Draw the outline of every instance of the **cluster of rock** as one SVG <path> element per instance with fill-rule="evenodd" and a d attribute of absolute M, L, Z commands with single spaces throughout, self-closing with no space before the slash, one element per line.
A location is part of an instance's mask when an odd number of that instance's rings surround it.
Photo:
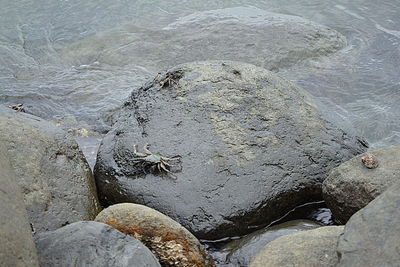
<path fill-rule="evenodd" d="M 366 206 L 354 214 L 344 226 L 331 226 L 321 227 L 317 229 L 284 236 L 269 243 L 262 249 L 258 253 L 249 266 L 251 267 L 272 266 L 397 266 L 400 261 L 400 214 L 398 211 L 400 207 L 400 184 L 398 181 Z"/>
<path fill-rule="evenodd" d="M 399 172 L 395 163 L 398 148 L 389 148 L 382 152 L 373 151 L 363 155 L 367 147 L 365 141 L 347 134 L 321 118 L 311 98 L 301 89 L 266 70 L 249 64 L 227 61 L 206 61 L 181 65 L 157 76 L 131 95 L 119 111 L 113 128 L 104 138 L 100 147 L 94 172 L 101 202 L 105 205 L 128 202 L 143 204 L 162 212 L 181 224 L 198 238 L 215 239 L 244 234 L 249 229 L 273 222 L 298 204 L 324 197 L 334 212 L 336 221 L 347 213 L 352 214 L 362 208 L 397 180 Z M 321 227 L 315 224 L 290 222 L 276 227 L 285 229 L 280 233 L 272 227 L 267 228 L 228 245 L 223 250 L 228 251 L 224 263 L 233 266 L 271 266 L 298 265 L 325 266 L 346 265 L 348 254 L 343 247 L 349 246 L 347 236 L 353 225 Z M 332 205 L 335 191 L 328 187 L 334 181 L 355 194 L 354 200 L 362 202 L 357 190 L 370 193 L 355 211 L 343 207 L 346 212 L 336 212 Z M 142 232 L 148 232 L 137 225 L 132 226 L 109 214 L 103 221 L 126 233 L 133 233 L 139 240 Z M 362 183 L 337 181 L 341 168 L 346 168 L 342 173 L 366 180 L 358 174 L 380 176 L 373 181 L 364 182 L 365 188 L 361 187 Z M 359 240 L 351 249 L 363 251 L 363 245 Z M 394 249 L 387 261 L 393 264 L 396 253 Z M 391 233 L 397 228 L 391 222 L 386 222 Z M 344 203 L 354 206 L 348 201 L 337 201 L 338 205 Z M 348 189 L 347 184 L 353 184 L 354 189 Z M 353 161 L 357 167 L 348 166 Z"/>
<path fill-rule="evenodd" d="M 217 60 L 182 64 L 158 75 L 133 93 L 113 117 L 113 126 L 101 143 L 93 175 L 80 149 L 72 137 L 48 122 L 34 116 L 6 108 L 0 108 L 0 178 L 3 185 L 0 191 L 0 260 L 8 266 L 61 266 L 65 265 L 122 266 L 216 266 L 197 238 L 213 240 L 248 234 L 253 229 L 259 229 L 276 221 L 297 205 L 324 198 L 338 221 L 346 226 L 324 226 L 308 221 L 293 221 L 260 230 L 225 246 L 226 262 L 236 266 L 281 266 L 286 265 L 315 266 L 384 265 L 400 262 L 400 215 L 398 211 L 400 203 L 399 158 L 398 146 L 362 154 L 367 149 L 365 141 L 348 134 L 323 118 L 312 99 L 305 91 L 268 70 L 245 63 Z M 312 54 L 320 55 L 332 52 L 344 45 L 344 37 L 322 28 L 315 32 L 315 25 L 302 20 L 263 13 L 247 19 L 246 26 L 257 32 L 265 29 L 260 19 L 269 21 L 269 27 L 281 27 L 284 20 L 295 29 L 300 26 L 307 29 L 292 42 L 297 47 L 290 59 L 300 61 Z M 205 26 L 217 30 L 222 25 L 231 24 L 232 10 L 192 15 L 171 25 L 163 31 L 181 31 L 183 25 L 194 24 L 193 29 L 202 33 Z M 293 65 L 281 53 L 271 59 L 269 68 L 278 68 L 286 64 Z M 165 52 L 167 63 L 185 61 Z M 188 49 L 199 49 L 195 44 L 203 43 L 199 34 L 199 42 L 192 42 Z M 272 51 L 281 46 L 271 43 Z M 322 38 L 324 46 L 317 43 Z M 101 205 L 109 207 L 101 211 Z"/>
<path fill-rule="evenodd" d="M 333 169 L 323 184 L 323 193 L 327 203 L 333 212 L 337 221 L 347 223 L 343 226 L 331 226 L 321 227 L 313 223 L 298 221 L 289 222 L 257 231 L 237 241 L 233 241 L 223 248 L 227 251 L 227 257 L 223 260 L 233 266 L 248 266 L 252 267 L 271 266 L 397 266 L 400 261 L 400 214 L 398 210 L 400 206 L 400 171 L 398 163 L 399 155 L 399 147 L 395 146 L 376 150 L 357 156 Z M 366 166 L 365 157 L 374 159 L 374 164 Z M 314 228 L 318 229 L 308 230 Z"/>
<path fill-rule="evenodd" d="M 80 149 L 72 137 L 52 124 L 34 116 L 6 108 L 0 108 L 0 180 L 3 185 L 0 194 L 1 205 L 0 254 L 1 263 L 7 266 L 138 266 L 182 266 L 215 266 L 213 261 L 194 236 L 180 225 L 161 213 L 139 205 L 128 204 L 130 217 L 117 216 L 119 206 L 111 207 L 101 212 L 93 175 Z M 127 222 L 129 231 L 118 228 L 118 223 Z M 102 223 L 89 220 L 102 221 L 110 212 L 115 217 Z M 135 210 L 139 215 L 134 218 Z M 129 219 L 133 220 L 129 225 Z"/>
<path fill-rule="evenodd" d="M 400 147 L 396 146 L 371 151 L 357 156 L 339 166 L 331 171 L 328 177 L 323 183 L 323 195 L 337 222 L 346 226 L 329 226 L 311 230 L 306 229 L 319 227 L 311 224 L 297 223 L 291 222 L 257 231 L 239 240 L 229 243 L 226 247 L 229 253 L 225 260 L 233 266 L 248 266 L 252 267 L 265 266 L 396 266 L 400 260 L 400 242 L 400 214 L 398 210 L 400 206 L 400 170 L 398 162 Z M 279 231 L 283 232 L 284 237 L 279 237 Z M 301 230 L 301 233 L 290 234 Z"/>
<path fill-rule="evenodd" d="M 297 205 L 321 198 L 321 185 L 330 170 L 365 150 L 363 143 L 321 118 L 311 97 L 302 89 L 266 70 L 249 64 L 227 61 L 207 61 L 180 65 L 157 77 L 132 94 L 119 112 L 119 116 L 111 131 L 105 136 L 100 146 L 94 172 L 100 199 L 103 205 L 128 202 L 143 204 L 159 211 L 177 221 L 200 239 L 216 239 L 248 233 L 248 229 L 268 224 L 280 218 Z M 147 154 L 158 157 L 171 158 L 179 156 L 177 160 L 167 160 L 169 170 L 161 169 L 147 160 L 142 148 L 147 143 L 152 145 Z"/>

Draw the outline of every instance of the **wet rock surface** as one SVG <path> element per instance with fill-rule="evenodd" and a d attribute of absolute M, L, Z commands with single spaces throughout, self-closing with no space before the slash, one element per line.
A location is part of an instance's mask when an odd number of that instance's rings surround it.
<path fill-rule="evenodd" d="M 105 224 L 87 221 L 85 222 L 77 222 L 54 231 L 39 234 L 35 237 L 35 241 L 38 251 L 39 258 L 41 266 L 105 266 L 103 267 L 114 266 L 155 267 L 161 267 L 156 258 L 147 247 L 134 238 L 128 236 Z"/>
<path fill-rule="evenodd" d="M 7 108 L 0 108 L 0 142 L 7 150 L 7 155 L 13 168 L 23 195 L 30 221 L 37 232 L 41 232 L 56 229 L 66 224 L 81 220 L 92 220 L 100 210 L 93 176 L 85 158 L 73 138 L 53 125 L 37 117 Z"/>
<path fill-rule="evenodd" d="M 13 170 L 6 155 L 7 151 L 3 145 L 0 145 L 0 184 L 1 182 L 0 194 L 0 266 L 39 266 L 35 246 L 32 239 L 32 234 L 22 194 Z"/>
<path fill-rule="evenodd" d="M 96 221 L 105 223 L 126 234 L 133 236 L 142 242 L 156 255 L 163 266 L 190 267 L 190 266 L 207 267 L 211 267 L 215 265 L 212 259 L 202 247 L 199 242 L 189 231 L 167 216 L 155 210 L 145 206 L 129 203 L 124 203 L 111 206 L 104 210 L 96 217 Z"/>
<path fill-rule="evenodd" d="M 370 151 L 369 152 L 358 156 L 342 164 L 333 170 L 323 184 L 323 196 L 328 206 L 331 210 L 336 221 L 340 223 L 345 224 L 353 214 L 364 207 L 393 184 L 399 180 L 400 174 L 400 166 L 398 160 L 400 157 L 400 146 L 394 146 L 381 149 Z M 371 167 L 375 161 L 380 163 L 375 168 L 371 168 L 365 165 L 365 160 L 362 160 L 367 158 Z"/>
<path fill-rule="evenodd" d="M 336 253 L 337 242 L 340 234 L 343 233 L 343 226 L 327 226 L 316 229 L 288 235 L 279 238 L 271 242 L 261 250 L 251 262 L 250 267 L 281 266 L 334 266 L 338 261 L 338 257 Z"/>
<path fill-rule="evenodd" d="M 330 170 L 344 161 L 366 150 L 359 141 L 327 122 L 321 119 L 310 98 L 304 91 L 287 81 L 264 69 L 242 63 L 223 61 L 209 61 L 181 65 L 158 77 L 133 93 L 120 112 L 116 123 L 102 141 L 94 171 L 101 201 L 106 204 L 129 202 L 139 203 L 156 209 L 176 220 L 198 237 L 204 239 L 216 239 L 228 236 L 236 236 L 248 232 L 248 228 L 269 223 L 281 217 L 298 204 L 321 198 L 321 184 Z M 181 156 L 178 161 L 169 161 L 171 174 L 164 170 L 158 171 L 158 167 L 139 160 L 133 146 L 138 143 L 140 154 L 145 143 L 150 143 L 152 153 L 165 157 Z"/>
<path fill-rule="evenodd" d="M 238 240 L 233 241 L 227 244 L 223 249 L 223 251 L 230 251 L 227 256 L 227 262 L 233 266 L 248 266 L 250 262 L 261 249 L 270 242 L 282 236 L 302 231 L 314 229 L 322 226 L 312 221 L 304 220 L 295 220 L 262 229 L 252 233 Z"/>
<path fill-rule="evenodd" d="M 339 240 L 337 249 L 340 260 L 338 266 L 398 266 L 400 259 L 400 200 L 400 183 L 396 183 L 362 209 L 353 215 L 347 223 L 343 234 Z"/>
<path fill-rule="evenodd" d="M 118 65 L 133 63 L 157 71 L 184 63 L 195 61 L 215 59 L 236 60 L 251 63 L 272 70 L 288 67 L 308 59 L 332 54 L 347 45 L 345 37 L 336 31 L 327 27 L 299 17 L 269 12 L 255 7 L 235 7 L 194 13 L 183 17 L 159 30 L 150 30 L 131 25 L 124 26 L 119 29 L 104 33 L 72 44 L 61 51 L 61 56 L 69 60 L 74 59 L 73 64 L 89 64 L 95 57 L 98 62 Z"/>

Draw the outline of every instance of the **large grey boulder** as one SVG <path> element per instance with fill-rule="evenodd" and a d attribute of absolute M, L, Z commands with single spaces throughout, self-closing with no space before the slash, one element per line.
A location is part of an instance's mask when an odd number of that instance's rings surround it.
<path fill-rule="evenodd" d="M 199 238 L 213 239 L 246 233 L 251 226 L 265 225 L 279 218 L 298 204 L 321 198 L 321 184 L 330 170 L 344 161 L 365 150 L 359 141 L 322 119 L 309 96 L 302 90 L 289 82 L 264 69 L 248 64 L 224 61 L 207 61 L 181 65 L 159 76 L 132 94 L 121 110 L 113 128 L 102 140 L 94 172 L 101 200 L 106 204 L 129 202 L 142 204 L 153 208 L 167 215 L 180 223 Z M 152 153 L 167 157 L 181 156 L 176 160 L 167 160 L 171 174 L 149 161 L 140 161 L 133 146 L 138 143 L 138 152 L 144 154 L 142 147 L 145 143 L 150 143 Z"/>
<path fill-rule="evenodd" d="M 400 179 L 400 166 L 399 162 L 400 156 L 400 145 L 367 152 L 367 153 L 353 158 L 334 169 L 323 183 L 323 196 L 328 206 L 331 210 L 336 221 L 344 225 L 353 214 L 367 205 L 371 201 Z M 378 162 L 377 168 L 367 168 L 363 163 L 361 159 L 367 155 L 373 155 L 374 159 Z"/>
<path fill-rule="evenodd" d="M 22 195 L 15 175 L 6 156 L 7 151 L 3 145 L 0 145 L 0 182 L 1 186 L 0 191 L 0 266 L 39 266 L 35 246 L 32 239 L 32 233 Z"/>
<path fill-rule="evenodd" d="M 329 266 L 334 266 L 338 261 L 338 257 L 336 251 L 338 238 L 343 232 L 343 226 L 327 226 L 316 229 L 305 231 L 281 237 L 269 243 L 261 250 L 251 262 L 250 267 L 263 267 L 268 266 L 272 267 L 289 266 L 308 266 L 312 267 Z"/>
<path fill-rule="evenodd" d="M 0 107 L 0 143 L 8 150 L 7 155 L 14 170 L 23 194 L 30 221 L 37 232 L 56 229 L 66 224 L 81 220 L 91 220 L 96 216 L 100 208 L 98 201 L 94 179 L 88 164 L 77 144 L 71 136 L 49 123 L 37 117 L 10 109 Z"/>
<path fill-rule="evenodd" d="M 340 237 L 337 250 L 340 260 L 338 266 L 399 266 L 400 258 L 400 183 L 398 182 L 359 211 L 352 216 L 345 226 L 344 234 Z"/>
<path fill-rule="evenodd" d="M 288 67 L 308 59 L 332 54 L 346 45 L 346 40 L 344 36 L 332 29 L 300 17 L 269 12 L 255 7 L 236 7 L 198 12 L 183 17 L 159 30 L 150 30 L 129 24 L 94 36 L 78 42 L 71 45 L 61 51 L 61 56 L 75 64 L 79 65 L 92 63 L 94 59 L 99 62 L 115 65 L 135 64 L 157 72 L 161 68 L 169 68 L 180 64 L 194 61 L 215 59 L 236 60 L 254 64 L 272 70 Z"/>
<path fill-rule="evenodd" d="M 53 231 L 39 234 L 34 237 L 38 252 L 41 267 L 66 266 L 96 266 L 103 267 L 114 266 L 129 267 L 159 267 L 161 266 L 149 249 L 140 242 L 134 238 L 124 234 L 109 226 L 98 222 L 77 222 Z"/>
<path fill-rule="evenodd" d="M 226 259 L 228 263 L 234 266 L 248 266 L 257 253 L 270 242 L 282 236 L 292 234 L 297 232 L 309 230 L 317 228 L 322 226 L 314 222 L 307 220 L 295 220 L 276 225 L 271 227 L 267 227 L 254 232 L 240 239 L 232 241 L 222 248 L 224 252 L 228 252 Z"/>
<path fill-rule="evenodd" d="M 96 221 L 105 223 L 124 233 L 132 236 L 136 238 L 144 244 L 156 255 L 160 262 L 165 267 L 214 267 L 215 265 L 212 259 L 194 236 L 190 232 L 175 221 L 161 213 L 148 207 L 141 205 L 129 203 L 123 203 L 121 204 L 113 205 L 100 212 L 96 218 Z"/>

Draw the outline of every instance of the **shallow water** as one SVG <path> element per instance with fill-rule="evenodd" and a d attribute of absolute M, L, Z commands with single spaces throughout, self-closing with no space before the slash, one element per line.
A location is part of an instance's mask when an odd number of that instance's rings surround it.
<path fill-rule="evenodd" d="M 89 1 L 71 0 L 67 1 L 51 0 L 42 1 L 40 5 L 33 1 L 10 1 L 2 0 L 0 14 L 0 103 L 7 104 L 23 103 L 27 111 L 47 119 L 54 120 L 77 135 L 85 128 L 90 136 L 94 132 L 105 133 L 109 128 L 108 122 L 110 113 L 117 108 L 129 93 L 166 66 L 155 65 L 151 59 L 153 46 L 143 44 L 142 51 L 149 55 L 149 61 L 137 63 L 132 55 L 122 53 L 131 45 L 136 35 L 149 36 L 190 14 L 201 11 L 236 7 L 237 16 L 251 16 L 256 9 L 302 17 L 335 29 L 347 37 L 347 46 L 336 54 L 326 58 L 305 61 L 291 68 L 279 70 L 279 74 L 300 85 L 316 97 L 327 115 L 334 114 L 335 120 L 344 127 L 354 126 L 356 135 L 365 136 L 374 148 L 400 143 L 400 125 L 397 120 L 400 114 L 399 95 L 400 81 L 399 69 L 400 57 L 400 3 L 396 1 L 318 1 L 314 0 L 290 1 L 164 1 Z"/>
<path fill-rule="evenodd" d="M 292 222 L 295 220 L 301 219 L 313 221 L 323 226 L 334 225 L 331 211 L 327 208 L 324 201 L 317 202 L 312 202 L 297 206 L 281 218 L 264 227 L 263 229 L 268 229 L 272 226 L 277 226 L 282 224 L 286 222 Z M 243 238 L 247 236 L 253 236 L 250 233 L 249 235 L 226 238 L 219 240 L 210 241 L 208 240 L 200 240 L 203 245 L 211 255 L 219 267 L 234 267 L 238 264 L 233 264 L 229 259 L 228 255 L 232 250 L 228 248 L 230 242 Z M 283 231 L 286 228 L 282 228 Z M 263 230 L 259 230 L 259 232 Z"/>

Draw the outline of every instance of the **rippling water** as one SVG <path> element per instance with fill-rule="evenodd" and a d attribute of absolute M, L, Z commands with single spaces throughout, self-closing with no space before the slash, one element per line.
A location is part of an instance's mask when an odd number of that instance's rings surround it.
<path fill-rule="evenodd" d="M 159 58 L 158 52 L 165 42 L 174 38 L 174 32 L 167 34 L 162 30 L 184 17 L 196 12 L 232 7 L 250 17 L 249 10 L 267 11 L 302 17 L 337 30 L 347 38 L 347 46 L 337 53 L 326 58 L 304 61 L 292 67 L 278 70 L 280 75 L 302 86 L 319 100 L 321 108 L 328 117 L 333 114 L 338 123 L 345 127 L 353 126 L 357 135 L 365 136 L 374 148 L 399 143 L 400 137 L 400 92 L 400 45 L 400 2 L 396 0 L 388 1 L 340 0 L 332 1 L 302 0 L 240 1 L 236 0 L 204 1 L 104 1 L 52 0 L 38 1 L 18 0 L 13 1 L 1 0 L 0 16 L 0 102 L 5 105 L 23 103 L 27 111 L 53 121 L 76 134 L 93 136 L 109 130 L 108 117 L 130 92 L 159 71 L 170 66 Z M 137 55 L 131 53 L 133 45 L 145 60 L 139 61 Z M 183 49 L 176 47 L 175 55 L 178 59 Z M 93 143 L 83 141 L 89 148 Z M 157 46 L 148 40 L 156 40 Z M 144 40 L 138 44 L 137 38 Z"/>

